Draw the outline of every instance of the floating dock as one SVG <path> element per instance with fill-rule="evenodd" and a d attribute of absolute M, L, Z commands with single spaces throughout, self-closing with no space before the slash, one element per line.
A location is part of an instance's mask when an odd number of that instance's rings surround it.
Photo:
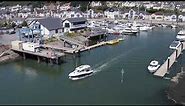
<path fill-rule="evenodd" d="M 171 67 L 176 61 L 176 59 L 180 56 L 181 52 L 185 49 L 185 42 L 182 42 L 182 46 L 181 44 L 176 51 L 175 49 L 174 51 L 166 60 L 154 74 L 155 76 L 164 77 L 167 72 L 168 74 L 168 71 Z"/>

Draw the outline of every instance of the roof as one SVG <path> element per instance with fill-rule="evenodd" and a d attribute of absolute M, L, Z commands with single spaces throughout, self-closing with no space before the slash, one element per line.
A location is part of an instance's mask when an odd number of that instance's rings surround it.
<path fill-rule="evenodd" d="M 83 17 L 79 17 L 77 18 L 69 18 L 65 19 L 72 23 L 77 22 L 87 21 L 87 19 Z"/>
<path fill-rule="evenodd" d="M 158 12 L 153 13 L 156 15 L 163 15 L 164 13 L 160 11 Z"/>
<path fill-rule="evenodd" d="M 83 70 L 87 68 L 90 68 L 90 65 L 82 65 L 78 67 L 77 66 L 76 70 Z"/>
<path fill-rule="evenodd" d="M 61 29 L 62 27 L 62 20 L 59 18 L 47 17 L 49 18 L 39 19 L 37 21 L 49 30 Z"/>

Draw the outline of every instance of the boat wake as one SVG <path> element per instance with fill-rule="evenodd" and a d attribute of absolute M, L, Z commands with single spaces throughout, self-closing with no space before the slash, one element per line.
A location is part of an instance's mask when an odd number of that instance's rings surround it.
<path fill-rule="evenodd" d="M 114 62 L 122 57 L 126 56 L 132 52 L 136 50 L 140 49 L 142 48 L 135 48 L 128 50 L 126 53 L 119 55 L 111 59 L 104 60 L 106 61 L 102 64 L 97 64 L 93 67 L 95 68 L 93 69 L 95 74 L 98 72 L 100 72 L 107 68 L 108 67 L 110 67 L 113 63 Z"/>

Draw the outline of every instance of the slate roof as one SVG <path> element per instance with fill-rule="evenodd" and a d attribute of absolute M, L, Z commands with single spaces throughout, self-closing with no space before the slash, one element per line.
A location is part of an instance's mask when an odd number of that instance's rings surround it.
<path fill-rule="evenodd" d="M 49 18 L 39 19 L 37 20 L 38 22 L 49 30 L 52 31 L 50 30 L 61 29 L 62 27 L 62 20 L 59 18 L 47 17 Z"/>
<path fill-rule="evenodd" d="M 79 17 L 77 18 L 69 18 L 65 19 L 72 23 L 77 22 L 87 21 L 87 19 L 83 17 Z"/>

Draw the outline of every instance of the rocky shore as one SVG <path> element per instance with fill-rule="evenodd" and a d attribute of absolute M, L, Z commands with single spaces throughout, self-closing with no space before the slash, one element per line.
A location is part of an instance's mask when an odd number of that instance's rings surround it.
<path fill-rule="evenodd" d="M 19 54 L 18 54 L 14 52 L 10 49 L 12 47 L 9 45 L 5 45 L 1 44 L 0 47 L 0 63 L 4 63 L 7 62 L 12 61 L 19 58 Z"/>
<path fill-rule="evenodd" d="M 185 105 L 185 72 L 183 71 L 179 72 L 181 73 L 177 73 L 177 75 L 171 79 L 171 82 L 167 91 L 167 95 L 168 99 L 172 100 L 175 104 L 178 104 Z"/>

